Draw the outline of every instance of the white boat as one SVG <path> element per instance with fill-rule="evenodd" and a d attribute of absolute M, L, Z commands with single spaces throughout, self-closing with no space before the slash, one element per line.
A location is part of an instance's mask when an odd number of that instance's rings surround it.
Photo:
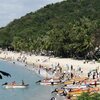
<path fill-rule="evenodd" d="M 4 87 L 8 89 L 11 88 L 25 88 L 29 86 L 28 84 L 24 85 L 16 85 L 18 84 L 14 85 L 11 85 L 7 84 L 9 85 L 4 85 Z"/>
<path fill-rule="evenodd" d="M 41 85 L 57 85 L 61 83 L 59 82 L 61 81 L 57 80 L 52 79 L 54 80 L 50 79 L 42 79 L 44 80 L 40 80 L 35 83 L 39 83 Z"/>
<path fill-rule="evenodd" d="M 88 85 L 68 85 L 63 88 L 67 89 L 84 89 L 88 87 Z"/>
<path fill-rule="evenodd" d="M 54 82 L 55 83 L 48 82 L 40 82 L 40 85 L 58 85 L 60 83 Z"/>
<path fill-rule="evenodd" d="M 100 81 L 95 81 L 97 82 L 93 81 L 95 82 L 87 82 L 87 84 L 94 85 L 100 85 Z"/>

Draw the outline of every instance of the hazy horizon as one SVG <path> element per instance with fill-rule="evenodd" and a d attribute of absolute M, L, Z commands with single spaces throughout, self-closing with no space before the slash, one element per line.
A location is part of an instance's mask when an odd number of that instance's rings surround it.
<path fill-rule="evenodd" d="M 33 12 L 49 4 L 64 1 L 62 0 L 9 0 L 11 1 L 4 0 L 0 0 L 0 11 L 1 9 L 0 14 L 0 27 L 4 27 L 5 26 L 15 19 L 17 19 L 27 14 L 28 13 Z"/>

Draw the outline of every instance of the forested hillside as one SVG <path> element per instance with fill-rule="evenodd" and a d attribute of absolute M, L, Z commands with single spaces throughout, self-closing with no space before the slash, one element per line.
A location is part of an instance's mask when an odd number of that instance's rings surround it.
<path fill-rule="evenodd" d="M 33 50 L 37 52 L 44 51 L 53 51 L 53 52 L 55 56 L 70 57 L 84 57 L 92 52 L 92 54 L 95 53 L 95 48 L 100 45 L 100 0 L 67 0 L 60 3 L 59 3 L 48 5 L 35 12 L 28 13 L 27 15 L 20 18 L 21 19 L 16 19 L 12 22 L 7 25 L 6 27 L 0 28 L 0 46 L 3 48 L 5 48 L 9 46 L 14 48 L 14 50 L 21 51 L 33 51 Z"/>

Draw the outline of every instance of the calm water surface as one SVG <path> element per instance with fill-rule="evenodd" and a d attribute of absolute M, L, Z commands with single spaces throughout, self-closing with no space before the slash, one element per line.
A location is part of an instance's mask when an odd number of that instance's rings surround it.
<path fill-rule="evenodd" d="M 11 78 L 9 77 L 3 77 L 2 81 L 0 78 L 0 100 L 50 100 L 51 96 L 52 98 L 51 91 L 53 91 L 55 87 L 51 86 L 43 86 L 35 84 L 35 82 L 41 79 L 41 77 L 34 72 L 32 71 L 30 71 L 23 66 L 25 65 L 18 63 L 14 64 L 10 62 L 0 60 L 0 70 L 5 71 L 11 74 L 12 77 Z M 6 89 L 3 87 L 2 86 L 3 83 L 7 82 L 11 83 L 12 81 L 16 81 L 16 83 L 21 83 L 21 82 L 23 79 L 25 83 L 30 85 L 28 86 L 30 87 L 23 89 Z"/>

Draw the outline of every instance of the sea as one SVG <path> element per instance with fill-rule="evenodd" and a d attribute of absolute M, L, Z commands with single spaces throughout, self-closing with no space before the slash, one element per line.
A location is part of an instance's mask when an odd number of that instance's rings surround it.
<path fill-rule="evenodd" d="M 41 80 L 43 77 L 35 72 L 35 71 L 27 69 L 28 66 L 25 67 L 25 64 L 24 64 L 17 62 L 13 63 L 12 61 L 8 61 L 0 60 L 0 70 L 3 71 L 4 71 L 11 74 L 11 77 L 9 77 L 3 76 L 3 79 L 0 79 L 0 100 L 50 100 L 52 96 L 51 92 L 55 89 L 55 86 L 45 86 L 37 84 L 36 85 L 36 81 Z M 22 89 L 7 89 L 1 85 L 6 82 L 10 83 L 14 81 L 18 84 L 20 84 L 22 81 L 23 79 L 25 84 L 29 84 L 30 85 L 26 88 Z"/>

